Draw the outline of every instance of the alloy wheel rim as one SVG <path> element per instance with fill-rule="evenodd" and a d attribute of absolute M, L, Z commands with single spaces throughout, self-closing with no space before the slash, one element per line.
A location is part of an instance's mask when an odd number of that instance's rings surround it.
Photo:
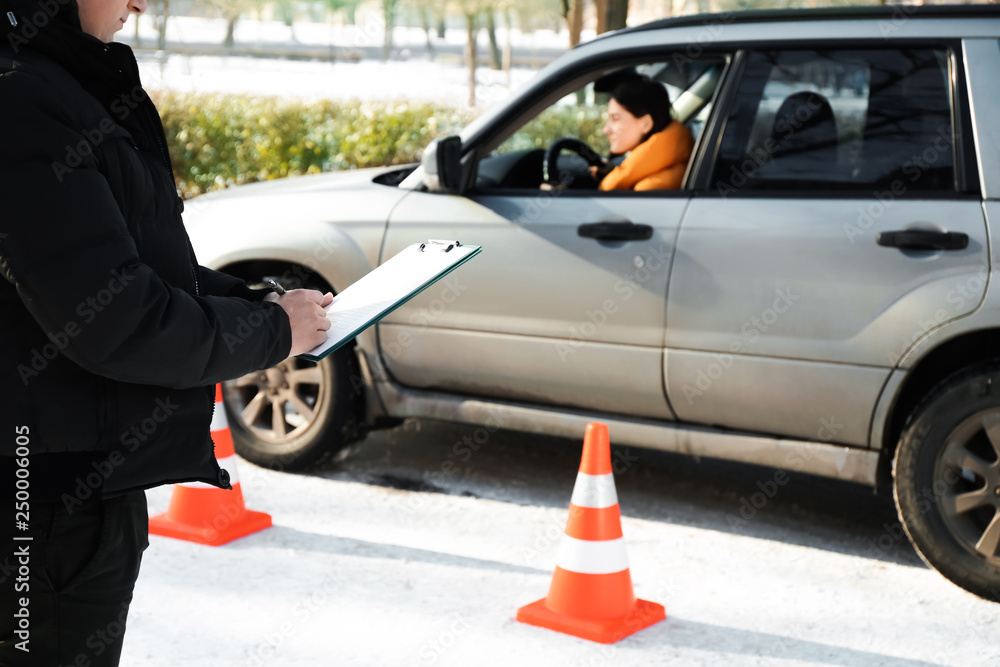
<path fill-rule="evenodd" d="M 225 383 L 227 403 L 233 412 L 242 422 L 243 427 L 261 441 L 278 446 L 287 445 L 318 425 L 317 411 L 324 401 L 326 392 L 330 391 L 327 371 L 324 366 L 308 361 L 292 357 L 271 368 L 255 372 Z"/>
<path fill-rule="evenodd" d="M 945 523 L 952 535 L 965 549 L 993 566 L 1000 566 L 1000 408 L 993 408 L 974 415 L 959 424 L 949 435 L 935 465 L 933 493 Z"/>

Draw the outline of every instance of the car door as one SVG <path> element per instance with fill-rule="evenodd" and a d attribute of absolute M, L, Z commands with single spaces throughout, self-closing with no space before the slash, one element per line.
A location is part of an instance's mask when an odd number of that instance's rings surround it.
<path fill-rule="evenodd" d="M 534 187 L 501 187 L 489 181 L 484 159 L 476 191 L 463 195 L 417 192 L 407 195 L 391 213 L 382 255 L 387 258 L 409 244 L 431 238 L 453 239 L 483 246 L 483 253 L 439 286 L 434 286 L 385 319 L 377 329 L 385 366 L 396 380 L 408 386 L 628 415 L 673 419 L 663 391 L 662 347 L 667 281 L 677 227 L 690 200 L 687 191 L 605 192 L 569 188 L 547 191 Z M 524 151 L 506 156 L 499 150 L 490 157 L 493 169 L 506 160 L 538 161 L 540 151 Z M 572 104 L 593 93 L 592 89 L 562 98 Z M 591 142 L 599 141 L 602 118 L 591 126 Z M 576 120 L 590 111 L 572 106 L 569 114 Z M 587 237 L 584 225 L 604 225 Z"/>
<path fill-rule="evenodd" d="M 386 318 L 379 326 L 379 343 L 387 369 L 402 384 L 418 387 L 627 414 L 671 418 L 662 390 L 661 364 L 664 306 L 668 269 L 676 228 L 688 199 L 686 195 L 634 198 L 613 195 L 590 197 L 537 194 L 455 196 L 415 192 L 406 196 L 391 214 L 383 255 L 387 258 L 411 243 L 427 239 L 453 239 L 484 246 L 481 255 Z M 578 236 L 581 224 L 608 222 L 623 226 L 629 222 L 650 228 L 648 240 L 606 241 Z"/>
<path fill-rule="evenodd" d="M 679 419 L 739 429 L 866 446 L 873 408 L 892 368 L 907 349 L 929 331 L 974 310 L 984 296 L 988 238 L 977 184 L 964 178 L 966 110 L 960 93 L 962 73 L 955 63 L 957 44 L 889 48 L 883 44 L 870 47 L 769 48 L 740 54 L 740 81 L 727 92 L 726 113 L 713 130 L 718 152 L 706 156 L 698 178 L 699 192 L 684 216 L 670 280 L 665 347 L 667 393 Z"/>

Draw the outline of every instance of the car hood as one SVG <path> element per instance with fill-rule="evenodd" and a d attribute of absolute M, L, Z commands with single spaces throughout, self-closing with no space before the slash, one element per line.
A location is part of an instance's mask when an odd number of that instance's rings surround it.
<path fill-rule="evenodd" d="M 340 245 L 364 260 L 369 268 L 378 265 L 378 252 L 389 213 L 399 200 L 412 191 L 374 181 L 378 176 L 402 168 L 398 167 L 370 169 L 302 176 L 238 186 L 200 196 L 186 202 L 182 218 L 201 264 L 215 268 L 246 259 L 273 259 L 300 261 L 304 252 L 307 256 L 320 240 L 337 238 Z"/>
<path fill-rule="evenodd" d="M 268 196 L 277 196 L 329 191 L 331 189 L 348 189 L 367 186 L 388 187 L 374 182 L 375 177 L 403 168 L 399 166 L 343 171 L 296 176 L 266 181 L 244 184 L 206 193 L 186 202 L 186 207 L 197 201 L 205 202 L 249 197 Z"/>

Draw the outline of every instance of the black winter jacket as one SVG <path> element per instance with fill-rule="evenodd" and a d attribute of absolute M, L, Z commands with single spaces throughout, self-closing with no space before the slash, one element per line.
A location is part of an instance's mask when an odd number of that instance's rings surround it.
<path fill-rule="evenodd" d="M 242 280 L 199 266 L 181 219 L 183 203 L 177 193 L 164 133 L 157 111 L 141 86 L 136 61 L 128 45 L 103 42 L 81 31 L 76 0 L 0 0 L 0 275 L 0 397 L 0 457 L 14 457 L 17 433 L 27 433 L 30 452 L 49 461 L 87 461 L 80 478 L 100 481 L 105 497 L 167 483 L 196 480 L 229 489 L 228 475 L 217 464 L 210 435 L 215 383 L 273 366 L 287 357 L 291 346 L 290 324 L 280 305 L 262 300 L 266 290 L 250 290 Z M 13 488 L 13 480 L 2 479 L 0 485 Z"/>

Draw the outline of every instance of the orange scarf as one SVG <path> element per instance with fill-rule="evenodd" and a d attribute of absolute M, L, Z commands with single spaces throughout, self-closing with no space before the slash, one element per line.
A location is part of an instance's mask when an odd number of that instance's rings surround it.
<path fill-rule="evenodd" d="M 681 123 L 675 120 L 670 122 L 666 128 L 650 137 L 632 150 L 621 164 L 613 169 L 600 183 L 599 189 L 603 191 L 616 190 L 643 190 L 680 189 L 687 164 L 692 152 L 694 141 L 690 131 Z"/>

